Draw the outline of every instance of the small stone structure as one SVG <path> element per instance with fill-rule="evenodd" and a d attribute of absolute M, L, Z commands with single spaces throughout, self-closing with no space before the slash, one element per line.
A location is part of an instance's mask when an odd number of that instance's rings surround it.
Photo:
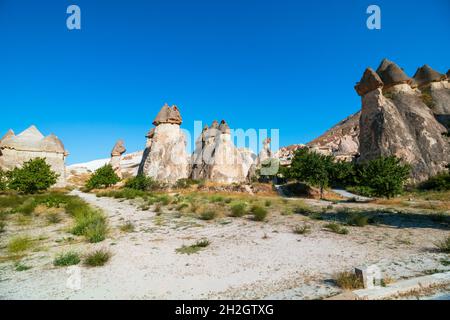
<path fill-rule="evenodd" d="M 65 161 L 68 154 L 64 147 L 63 143 L 54 134 L 44 137 L 42 134 L 35 126 L 31 126 L 27 129 L 16 136 L 11 129 L 6 134 L 0 141 L 0 167 L 4 170 L 11 170 L 22 165 L 25 162 L 35 158 L 44 158 L 51 167 L 53 171 L 59 175 L 57 182 L 56 187 L 64 187 L 66 184 Z"/>
<path fill-rule="evenodd" d="M 117 175 L 121 178 L 122 178 L 121 158 L 122 156 L 126 151 L 123 140 L 118 140 L 115 145 L 111 153 L 111 158 L 110 163 L 113 169 Z"/>

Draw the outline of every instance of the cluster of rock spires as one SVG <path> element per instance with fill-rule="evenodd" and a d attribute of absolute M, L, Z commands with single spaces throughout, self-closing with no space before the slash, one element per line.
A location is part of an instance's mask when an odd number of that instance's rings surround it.
<path fill-rule="evenodd" d="M 180 127 L 182 120 L 179 110 L 176 106 L 169 107 L 166 103 L 153 121 L 154 126 L 146 136 L 147 140 L 146 146 L 139 170 L 139 173 L 167 183 L 173 183 L 182 178 L 202 179 L 222 183 L 243 182 L 247 180 L 255 158 L 247 149 L 242 150 L 235 147 L 231 138 L 230 127 L 223 119 L 220 124 L 216 120 L 209 126 L 205 126 L 201 134 L 196 141 L 195 149 L 192 155 L 188 155 L 186 151 L 186 138 Z"/>
<path fill-rule="evenodd" d="M 388 156 L 393 155 L 401 158 L 412 166 L 412 182 L 420 182 L 444 170 L 446 165 L 450 162 L 450 148 L 449 141 L 445 134 L 447 130 L 445 126 L 450 114 L 450 86 L 446 75 L 440 74 L 426 65 L 418 69 L 413 78 L 408 77 L 401 68 L 391 61 L 384 59 L 376 71 L 370 68 L 366 69 L 361 80 L 354 88 L 362 98 L 362 107 L 360 121 L 359 148 L 359 161 L 371 160 L 380 156 Z"/>
<path fill-rule="evenodd" d="M 11 170 L 34 158 L 45 158 L 47 162 L 51 167 L 59 176 L 56 186 L 60 187 L 65 185 L 65 158 L 69 155 L 62 142 L 54 134 L 44 137 L 42 134 L 35 126 L 31 126 L 27 129 L 16 136 L 11 129 L 0 139 L 0 168 L 4 170 Z"/>
<path fill-rule="evenodd" d="M 306 147 L 323 154 L 333 155 L 339 160 L 364 162 L 381 156 L 396 155 L 412 165 L 412 177 L 411 182 L 420 182 L 444 170 L 445 166 L 450 160 L 449 138 L 445 136 L 450 124 L 450 86 L 449 82 L 450 70 L 445 75 L 433 70 L 428 64 L 420 67 L 411 79 L 401 68 L 391 61 L 384 59 L 376 70 L 367 68 L 355 89 L 362 98 L 362 110 L 342 121 L 321 136 L 308 143 Z M 281 164 L 288 165 L 299 145 L 281 148 L 277 154 L 282 159 Z"/>

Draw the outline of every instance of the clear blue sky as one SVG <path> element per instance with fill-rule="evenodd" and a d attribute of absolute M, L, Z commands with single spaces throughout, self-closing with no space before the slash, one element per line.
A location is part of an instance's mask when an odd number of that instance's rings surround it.
<path fill-rule="evenodd" d="M 280 128 L 280 145 L 306 142 L 321 134 L 331 126 L 360 108 L 360 100 L 353 88 L 367 66 L 376 67 L 382 58 L 387 57 L 396 62 L 411 76 L 417 67 L 426 63 L 444 73 L 450 66 L 450 0 L 414 1 L 410 0 L 382 1 L 348 0 L 338 1 L 260 0 L 129 0 L 125 1 L 87 0 L 0 0 L 0 135 L 12 128 L 18 132 L 35 123 L 44 134 L 54 133 L 62 139 L 70 153 L 68 163 L 80 162 L 108 156 L 115 141 L 123 137 L 129 152 L 142 149 L 145 143 L 144 136 L 163 103 L 177 104 L 181 110 L 186 129 L 192 129 L 194 120 L 212 121 L 226 119 L 232 128 Z M 366 28 L 366 7 L 375 3 L 382 8 L 382 31 L 371 31 Z M 79 5 L 82 12 L 82 31 L 69 31 L 66 27 L 66 7 L 71 4 Z"/>

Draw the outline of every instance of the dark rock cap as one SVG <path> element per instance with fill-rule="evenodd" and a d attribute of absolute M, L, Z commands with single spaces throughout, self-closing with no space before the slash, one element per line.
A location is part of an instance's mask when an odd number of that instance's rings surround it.
<path fill-rule="evenodd" d="M 385 87 L 390 87 L 399 84 L 411 84 L 412 82 L 410 77 L 408 77 L 402 69 L 394 63 L 388 60 L 389 59 L 384 59 L 381 63 L 376 72 L 380 77 L 383 82 Z"/>
<path fill-rule="evenodd" d="M 120 156 L 127 151 L 124 145 L 124 141 L 122 140 L 118 140 L 115 145 L 111 153 L 111 156 Z"/>
<path fill-rule="evenodd" d="M 434 70 L 429 66 L 425 65 L 419 68 L 418 68 L 413 78 L 419 87 L 426 85 L 432 82 L 437 82 L 442 81 L 446 79 L 446 75 L 440 73 Z"/>
<path fill-rule="evenodd" d="M 221 133 L 225 134 L 229 134 L 230 133 L 230 129 L 228 125 L 225 120 L 222 120 L 219 126 L 219 131 L 220 129 Z"/>
<path fill-rule="evenodd" d="M 157 126 L 164 123 L 176 124 L 180 125 L 182 122 L 182 120 L 178 107 L 176 106 L 169 107 L 167 103 L 161 108 L 161 109 L 157 115 L 153 122 L 154 125 Z"/>
<path fill-rule="evenodd" d="M 379 76 L 373 69 L 369 68 L 367 68 L 364 73 L 361 79 L 357 84 L 355 87 L 355 89 L 360 96 L 362 96 L 373 90 L 383 87 L 383 82 Z"/>

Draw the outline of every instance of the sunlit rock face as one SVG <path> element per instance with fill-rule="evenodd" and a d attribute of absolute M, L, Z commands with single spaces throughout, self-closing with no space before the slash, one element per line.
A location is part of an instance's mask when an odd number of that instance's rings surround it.
<path fill-rule="evenodd" d="M 56 172 L 59 176 L 55 187 L 64 187 L 66 184 L 65 160 L 68 154 L 64 147 L 63 143 L 54 134 L 44 137 L 42 134 L 35 126 L 32 126 L 16 136 L 13 131 L 9 130 L 6 134 L 0 141 L 0 167 L 4 170 L 11 170 L 16 167 L 20 167 L 25 162 L 35 158 L 44 158 L 54 172 Z"/>
<path fill-rule="evenodd" d="M 223 119 L 220 124 L 215 120 L 210 127 L 205 127 L 201 135 L 196 142 L 196 148 L 192 157 L 192 166 L 191 177 L 194 179 L 203 179 L 209 181 L 221 183 L 238 183 L 247 181 L 247 177 L 251 166 L 253 163 L 253 156 L 246 150 L 240 150 L 235 147 L 231 138 L 230 129 L 227 123 Z"/>
<path fill-rule="evenodd" d="M 121 178 L 122 178 L 122 173 L 121 160 L 122 156 L 126 151 L 123 140 L 118 140 L 113 148 L 113 149 L 111 153 L 111 158 L 110 163 L 115 173 Z"/>
<path fill-rule="evenodd" d="M 140 165 L 139 172 L 140 173 L 153 178 L 158 181 L 171 184 L 175 183 L 178 179 L 188 178 L 189 174 L 189 157 L 186 151 L 186 138 L 180 127 L 182 119 L 177 106 L 170 107 L 166 104 L 161 110 L 153 122 L 155 126 L 154 130 L 151 130 L 147 136 L 146 148 Z"/>
<path fill-rule="evenodd" d="M 450 149 L 448 140 L 443 134 L 447 130 L 438 120 L 432 109 L 426 104 L 420 87 L 424 87 L 424 83 L 420 82 L 421 86 L 417 82 L 409 78 L 397 65 L 385 59 L 381 64 L 376 73 L 367 69 L 361 80 L 356 87 L 356 91 L 362 96 L 362 107 L 360 119 L 359 150 L 360 155 L 358 161 L 362 162 L 382 156 L 388 156 L 393 155 L 401 158 L 412 166 L 412 182 L 420 182 L 444 170 L 446 165 L 450 160 Z M 442 100 L 444 106 L 448 107 L 447 103 Z"/>

